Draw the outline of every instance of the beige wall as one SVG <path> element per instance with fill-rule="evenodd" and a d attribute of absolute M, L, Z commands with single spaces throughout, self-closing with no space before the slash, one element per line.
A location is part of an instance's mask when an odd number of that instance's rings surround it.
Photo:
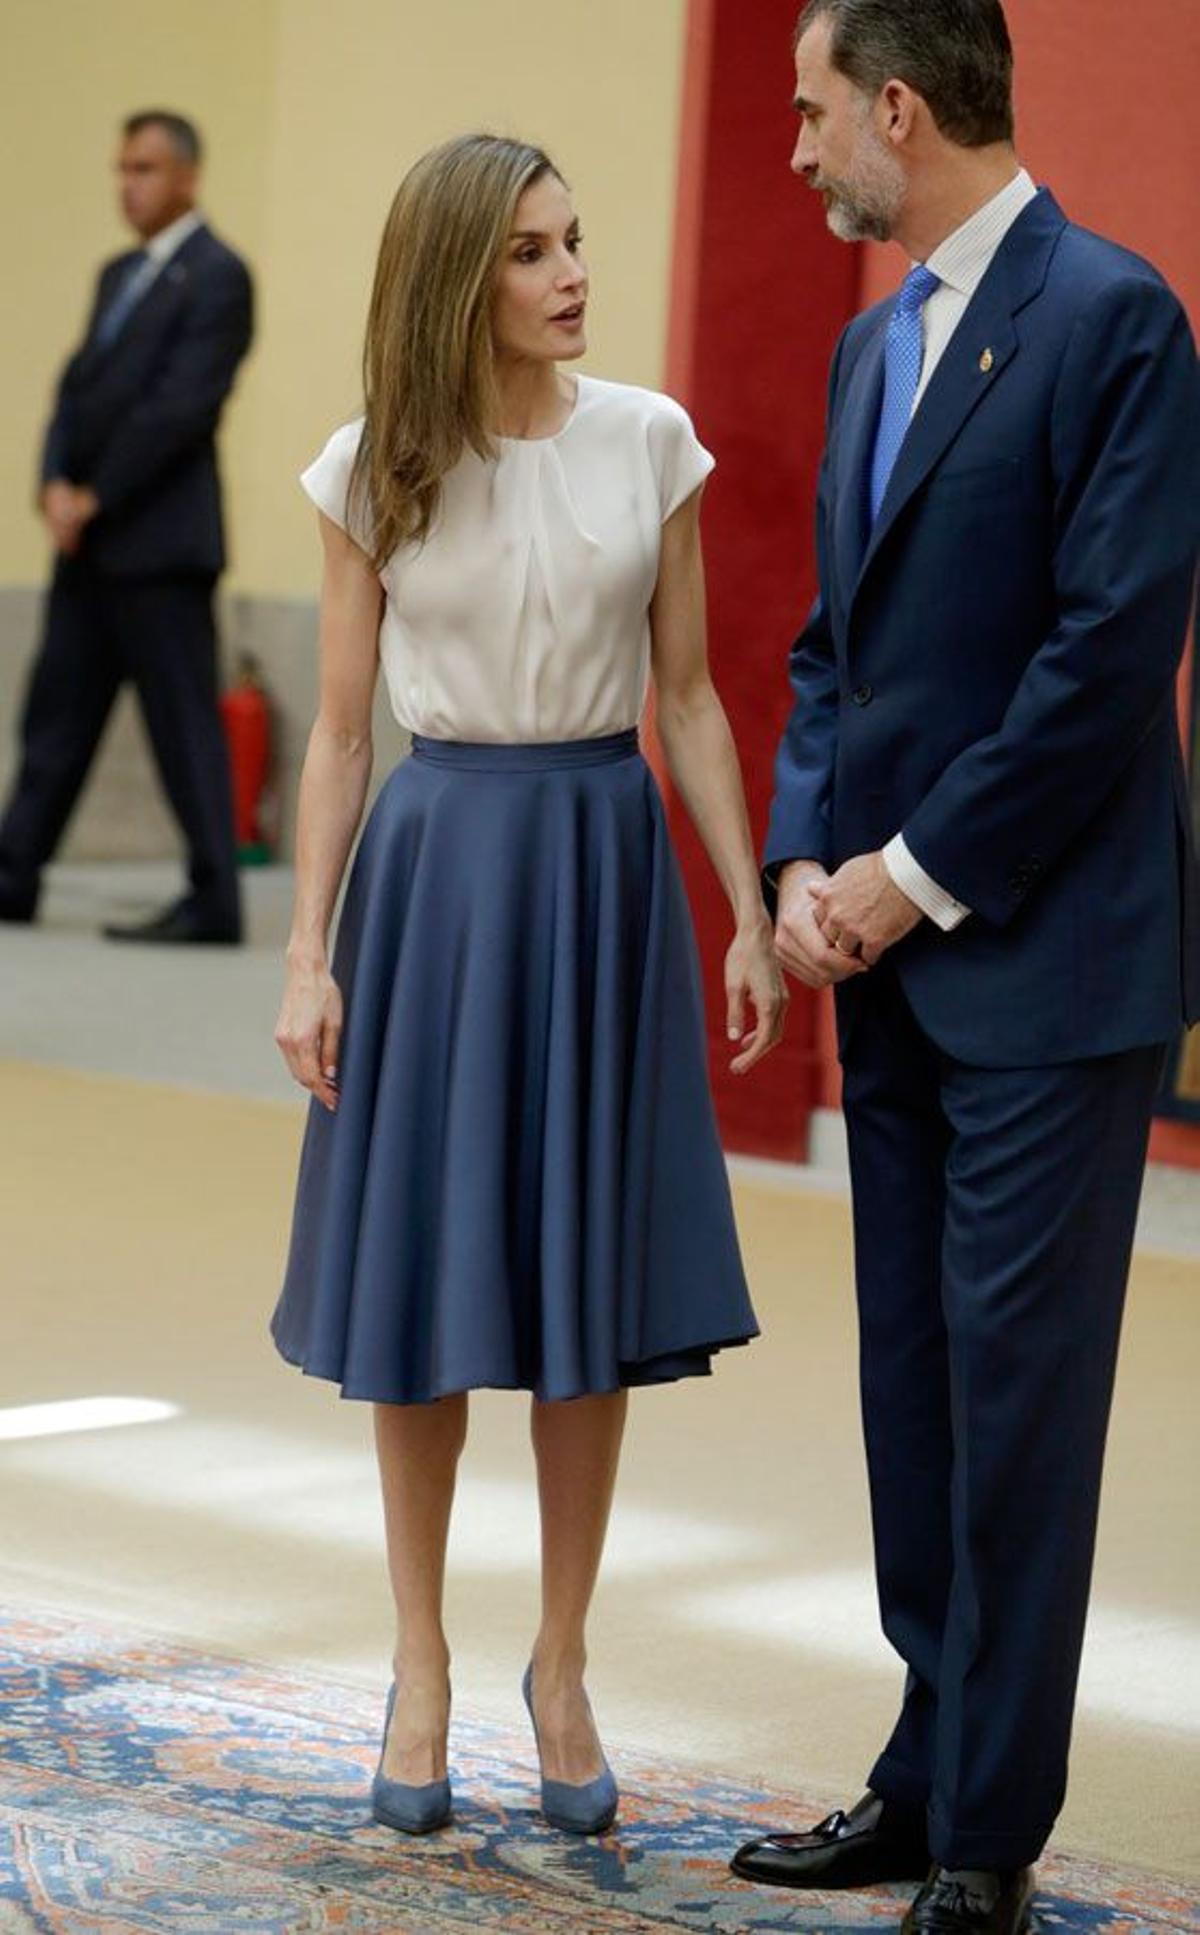
<path fill-rule="evenodd" d="M 5 294 L 0 319 L 0 585 L 37 583 L 44 573 L 48 551 L 30 503 L 40 440 L 56 370 L 78 334 L 99 260 L 125 246 L 129 239 L 115 212 L 111 164 L 119 122 L 133 107 L 176 105 L 197 118 L 210 144 L 205 198 L 229 239 L 256 259 L 264 247 L 266 161 L 273 116 L 275 0 L 209 0 L 166 6 L 159 0 L 4 0 L 0 65 L 0 122 L 6 132 L 6 166 L 0 172 L 0 231 L 5 237 Z M 230 481 L 240 514 L 252 373 L 230 422 Z"/>
<path fill-rule="evenodd" d="M 234 556 L 231 587 L 252 594 L 309 596 L 316 586 L 313 522 L 293 478 L 330 429 L 356 409 L 359 338 L 377 236 L 396 180 L 423 147 L 473 125 L 521 133 L 548 145 L 572 181 L 584 222 L 595 291 L 590 369 L 629 381 L 659 382 L 666 325 L 684 0 L 409 0 L 103 0 L 5 0 L 2 112 L 14 164 L 0 176 L 0 225 L 8 238 L 9 301 L 0 317 L 0 411 L 7 430 L 0 453 L 0 585 L 38 583 L 46 565 L 40 527 L 28 507 L 32 467 L 53 374 L 75 333 L 96 261 L 122 243 L 107 168 L 117 119 L 132 106 L 160 101 L 196 115 L 210 143 L 204 202 L 216 227 L 252 259 L 260 289 L 259 340 L 227 421 L 226 462 Z"/>

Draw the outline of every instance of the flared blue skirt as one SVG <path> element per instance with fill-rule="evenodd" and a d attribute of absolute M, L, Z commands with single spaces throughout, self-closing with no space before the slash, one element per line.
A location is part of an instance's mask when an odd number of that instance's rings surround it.
<path fill-rule="evenodd" d="M 525 1389 L 556 1400 L 708 1372 L 712 1353 L 758 1333 L 740 1257 L 707 1076 L 698 963 L 691 922 L 657 787 L 632 733 L 562 744 L 472 745 L 419 739 L 383 788 L 365 827 L 346 892 L 332 968 L 346 1005 L 337 1113 L 310 1105 L 285 1281 L 270 1329 L 282 1356 L 355 1398 L 409 1404 L 483 1386 Z"/>

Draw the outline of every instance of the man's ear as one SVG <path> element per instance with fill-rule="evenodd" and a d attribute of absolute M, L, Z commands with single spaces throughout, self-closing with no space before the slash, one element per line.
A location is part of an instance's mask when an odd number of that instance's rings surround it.
<path fill-rule="evenodd" d="M 902 146 L 911 138 L 919 107 L 919 97 L 912 88 L 902 81 L 894 79 L 886 82 L 877 99 L 875 115 L 877 129 L 883 139 L 896 147 Z"/>

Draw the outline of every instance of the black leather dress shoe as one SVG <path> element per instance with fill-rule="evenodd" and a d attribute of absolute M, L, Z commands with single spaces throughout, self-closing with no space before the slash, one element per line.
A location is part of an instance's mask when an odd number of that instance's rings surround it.
<path fill-rule="evenodd" d="M 1022 1935 L 1030 1926 L 1029 1911 L 1034 1889 L 1034 1869 L 1023 1868 L 1002 1873 L 979 1871 L 951 1871 L 935 1866 L 902 1923 L 902 1935 Z"/>
<path fill-rule="evenodd" d="M 917 1813 L 900 1813 L 870 1791 L 848 1812 L 837 1811 L 810 1831 L 774 1833 L 741 1846 L 731 1860 L 732 1871 L 743 1879 L 774 1886 L 826 1889 L 857 1888 L 885 1881 L 923 1879 L 928 1873 L 930 1860 L 923 1818 Z"/>
<path fill-rule="evenodd" d="M 119 941 L 170 944 L 238 945 L 242 939 L 240 923 L 235 920 L 218 920 L 202 915 L 188 900 L 181 900 L 142 922 L 106 924 L 102 930 L 105 938 Z"/>

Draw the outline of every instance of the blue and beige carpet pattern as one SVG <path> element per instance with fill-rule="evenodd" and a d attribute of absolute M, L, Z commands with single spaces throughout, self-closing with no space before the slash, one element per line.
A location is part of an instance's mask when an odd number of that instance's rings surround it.
<path fill-rule="evenodd" d="M 732 1846 L 760 1827 L 811 1820 L 825 1808 L 802 1795 L 772 1796 L 641 1755 L 615 1755 L 624 1795 L 619 1827 L 600 1842 L 579 1842 L 547 1830 L 536 1811 L 535 1763 L 529 1735 L 456 1716 L 451 1755 L 458 1808 L 452 1829 L 415 1843 L 372 1824 L 364 1802 L 377 1749 L 380 1700 L 327 1681 L 204 1654 L 170 1643 L 50 1614 L 0 1618 L 0 1930 L 89 1935 L 168 1930 L 171 1935 L 277 1935 L 339 1931 L 424 1935 L 477 1930 L 529 1935 L 648 1935 L 653 1931 L 876 1931 L 899 1926 L 903 1892 L 803 1896 L 744 1887 L 725 1868 Z M 1037 1911 L 1041 1929 L 1104 1935 L 1151 1935 L 1200 1930 L 1200 1890 L 1058 1855 L 1044 1863 Z"/>

